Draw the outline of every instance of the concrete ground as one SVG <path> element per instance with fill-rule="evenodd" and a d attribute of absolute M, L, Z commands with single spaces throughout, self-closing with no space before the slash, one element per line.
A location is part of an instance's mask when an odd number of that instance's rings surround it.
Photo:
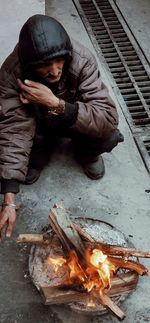
<path fill-rule="evenodd" d="M 19 233 L 32 232 L 39 232 L 47 222 L 49 209 L 56 203 L 60 203 L 65 207 L 70 209 L 74 215 L 78 216 L 82 215 L 106 221 L 112 224 L 124 233 L 137 248 L 150 249 L 150 216 L 149 212 L 150 198 L 150 184 L 149 177 L 133 139 L 129 128 L 110 87 L 108 75 L 100 61 L 99 63 L 102 76 L 109 89 L 111 94 L 116 102 L 120 118 L 120 123 L 119 127 L 125 137 L 125 142 L 114 149 L 111 153 L 103 155 L 106 168 L 106 176 L 100 181 L 92 181 L 85 176 L 73 158 L 70 142 L 60 143 L 52 157 L 48 167 L 43 171 L 39 180 L 31 186 L 21 186 L 21 190 L 17 197 L 20 208 L 16 225 L 12 238 L 5 241 L 0 247 L 0 323 L 75 323 L 79 322 L 86 323 L 115 322 L 119 321 L 110 314 L 104 317 L 93 316 L 86 316 L 74 313 L 65 306 L 42 306 L 41 298 L 31 281 L 28 272 L 28 261 L 29 247 L 16 245 L 15 240 Z M 10 0 L 0 1 L 0 5 L 2 9 L 0 13 L 0 43 L 2 50 L 0 56 L 1 62 L 11 49 L 15 44 L 20 26 L 24 23 L 27 17 L 35 13 L 44 12 L 44 2 L 39 0 L 22 2 L 18 0 L 13 0 L 13 6 Z M 46 2 L 46 14 L 51 15 L 61 21 L 70 35 L 83 43 L 94 52 L 93 47 L 71 0 L 52 0 Z M 150 278 L 140 278 L 136 292 L 120 305 L 126 314 L 125 323 L 142 322 L 150 322 L 150 305 L 149 301 L 150 289 Z M 134 30 L 135 26 L 135 19 L 143 28 L 142 21 L 143 17 L 141 13 L 145 4 L 147 8 L 145 15 L 148 21 L 148 10 L 150 6 L 146 0 L 127 2 L 130 8 L 122 0 L 118 0 L 119 4 Z M 148 38 L 140 32 L 140 36 L 145 44 L 144 50 L 150 45 Z M 142 260 L 143 264 L 150 268 L 150 260 Z M 134 25 L 131 21 L 130 12 L 132 12 Z M 5 18 L 9 16 L 9 24 Z"/>

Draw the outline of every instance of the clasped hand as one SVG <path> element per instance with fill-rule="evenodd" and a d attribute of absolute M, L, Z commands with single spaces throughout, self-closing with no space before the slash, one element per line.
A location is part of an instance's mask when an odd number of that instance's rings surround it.
<path fill-rule="evenodd" d="M 25 80 L 24 83 L 19 79 L 17 79 L 18 84 L 21 90 L 20 97 L 21 102 L 24 104 L 32 104 L 36 103 L 37 104 L 42 105 L 48 108 L 53 109 L 55 110 L 59 105 L 59 100 L 48 87 L 38 82 L 31 81 L 29 80 Z"/>

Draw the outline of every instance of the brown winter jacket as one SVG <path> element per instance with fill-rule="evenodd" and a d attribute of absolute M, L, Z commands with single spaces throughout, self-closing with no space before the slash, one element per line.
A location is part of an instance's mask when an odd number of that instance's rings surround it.
<path fill-rule="evenodd" d="M 64 123 L 66 127 L 70 127 L 73 131 L 82 133 L 92 137 L 107 138 L 113 130 L 117 127 L 118 121 L 117 112 L 113 102 L 110 98 L 107 90 L 102 81 L 95 57 L 87 48 L 72 39 L 69 53 L 69 57 L 66 70 L 55 94 L 66 101 L 66 115 L 64 115 Z M 36 109 L 30 105 L 23 105 L 19 98 L 19 89 L 17 83 L 17 78 L 24 79 L 24 69 L 19 52 L 17 45 L 12 53 L 3 64 L 0 71 L 0 179 L 24 181 L 26 176 L 29 158 L 35 132 L 36 118 Z M 49 59 L 60 55 L 52 55 L 61 50 L 55 47 L 48 57 Z M 74 112 L 74 118 L 69 120 L 68 116 L 72 108 Z M 49 125 L 51 127 L 52 121 L 51 116 L 46 116 L 46 120 L 51 119 Z M 38 107 L 39 111 L 45 107 Z M 32 25 L 32 38 L 34 33 Z M 39 19 L 42 15 L 36 15 Z M 65 123 L 65 117 L 69 121 Z M 64 48 L 61 55 L 63 56 Z M 27 67 L 27 62 L 24 61 Z M 44 55 L 43 51 L 41 55 Z"/>

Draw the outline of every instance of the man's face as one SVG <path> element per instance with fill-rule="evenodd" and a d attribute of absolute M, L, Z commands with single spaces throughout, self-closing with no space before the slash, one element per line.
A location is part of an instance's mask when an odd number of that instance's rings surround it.
<path fill-rule="evenodd" d="M 47 61 L 45 64 L 41 66 L 37 66 L 35 70 L 40 76 L 41 77 L 49 83 L 54 83 L 59 81 L 61 77 L 63 68 L 65 61 L 63 58 L 55 58 L 57 59 L 52 59 Z"/>

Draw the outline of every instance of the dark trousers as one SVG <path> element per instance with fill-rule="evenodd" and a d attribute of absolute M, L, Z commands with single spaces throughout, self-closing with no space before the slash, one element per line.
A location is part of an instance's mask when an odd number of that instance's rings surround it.
<path fill-rule="evenodd" d="M 123 136 L 117 128 L 111 133 L 110 137 L 105 140 L 103 139 L 90 137 L 82 134 L 69 131 L 60 133 L 52 132 L 48 132 L 42 133 L 38 131 L 35 137 L 30 157 L 29 166 L 30 168 L 41 169 L 48 163 L 50 155 L 55 146 L 60 138 L 64 137 L 71 138 L 75 155 L 77 160 L 81 162 L 87 162 L 96 160 L 99 155 L 105 152 L 110 152 L 113 148 L 117 146 L 118 143 L 124 141 Z"/>

